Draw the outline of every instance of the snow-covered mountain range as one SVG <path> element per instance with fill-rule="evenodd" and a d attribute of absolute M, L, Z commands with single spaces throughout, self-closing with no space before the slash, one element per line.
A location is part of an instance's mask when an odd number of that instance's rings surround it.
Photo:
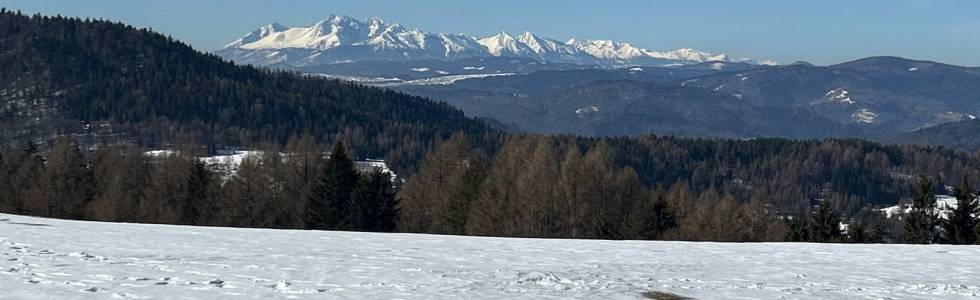
<path fill-rule="evenodd" d="M 334 15 L 307 27 L 288 27 L 275 23 L 255 29 L 214 53 L 237 62 L 259 65 L 306 66 L 361 61 L 404 61 L 430 59 L 449 60 L 476 57 L 511 57 L 533 59 L 546 62 L 584 64 L 608 66 L 635 65 L 650 65 L 654 66 L 679 65 L 711 61 L 742 62 L 757 64 L 775 64 L 775 62 L 743 58 L 732 58 L 723 54 L 712 54 L 692 49 L 681 49 L 663 52 L 639 48 L 629 44 L 607 40 L 587 40 L 573 39 L 563 42 L 526 32 L 516 36 L 503 32 L 489 37 L 479 38 L 464 34 L 431 33 L 417 29 L 411 29 L 376 18 L 360 20 L 347 16 Z"/>

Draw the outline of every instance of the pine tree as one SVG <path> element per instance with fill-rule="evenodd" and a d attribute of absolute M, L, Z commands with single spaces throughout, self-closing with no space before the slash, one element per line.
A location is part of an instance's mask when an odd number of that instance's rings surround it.
<path fill-rule="evenodd" d="M 847 228 L 847 238 L 848 242 L 853 243 L 868 243 L 869 239 L 867 232 L 868 229 L 864 221 L 855 219 L 851 221 Z"/>
<path fill-rule="evenodd" d="M 840 218 L 829 200 L 824 199 L 819 205 L 817 209 L 811 217 L 809 231 L 810 241 L 815 242 L 841 242 Z"/>
<path fill-rule="evenodd" d="M 387 174 L 380 174 L 375 180 L 375 182 L 385 184 L 382 192 L 377 194 L 378 210 L 375 218 L 376 218 L 374 230 L 384 232 L 395 232 L 398 228 L 398 223 L 400 211 L 399 208 L 399 200 L 396 196 L 397 194 L 392 190 L 396 188 L 391 187 L 391 177 Z"/>
<path fill-rule="evenodd" d="M 787 239 L 785 240 L 795 242 L 809 242 L 811 239 L 809 230 L 810 226 L 810 217 L 805 213 L 800 213 L 795 215 L 794 215 L 787 218 L 787 225 L 789 229 Z"/>
<path fill-rule="evenodd" d="M 916 194 L 912 204 L 911 211 L 906 219 L 905 228 L 906 233 L 905 238 L 906 243 L 923 244 L 927 244 L 932 242 L 935 236 L 935 211 L 936 201 L 934 193 L 934 185 L 932 181 L 920 176 L 918 182 Z"/>
<path fill-rule="evenodd" d="M 665 232 L 675 227 L 676 225 L 673 213 L 668 206 L 666 198 L 666 193 L 661 187 L 651 192 L 647 200 L 639 203 L 628 215 L 623 226 L 624 230 L 622 236 L 628 239 L 637 239 L 652 240 L 661 238 Z"/>
<path fill-rule="evenodd" d="M 191 161 L 191 164 L 188 179 L 188 198 L 189 202 L 185 209 L 185 216 L 188 223 L 193 224 L 201 224 L 205 222 L 204 218 L 210 210 L 216 209 L 213 203 L 213 186 L 214 182 L 212 174 L 207 168 L 204 163 L 198 160 Z"/>
<path fill-rule="evenodd" d="M 886 243 L 886 238 L 889 234 L 885 222 L 886 220 L 880 215 L 874 215 L 868 225 L 867 234 L 867 243 Z"/>
<path fill-rule="evenodd" d="M 337 142 L 334 146 L 329 158 L 325 164 L 322 173 L 312 190 L 307 210 L 307 228 L 312 229 L 346 230 L 351 228 L 351 213 L 352 193 L 360 179 L 353 162 L 348 156 L 342 142 Z"/>
<path fill-rule="evenodd" d="M 352 199 L 351 217 L 353 230 L 372 231 L 393 231 L 395 228 L 394 219 L 397 215 L 396 203 L 392 189 L 391 179 L 389 175 L 379 170 L 375 170 L 370 173 L 362 177 L 360 182 L 353 192 Z"/>
<path fill-rule="evenodd" d="M 29 201 L 29 195 L 38 194 L 37 192 L 31 192 L 32 188 L 39 188 L 44 165 L 44 159 L 38 154 L 38 150 L 34 143 L 28 142 L 22 149 L 9 149 L 9 152 L 5 153 L 5 162 L 0 168 L 0 211 L 11 213 L 35 213 L 27 210 L 30 207 L 25 207 L 27 201 Z"/>
<path fill-rule="evenodd" d="M 949 212 L 943 226 L 945 242 L 953 244 L 973 244 L 977 242 L 976 231 L 978 224 L 976 216 L 980 211 L 978 208 L 977 196 L 965 175 L 961 184 L 954 189 L 954 195 L 957 200 L 957 207 Z"/>
<path fill-rule="evenodd" d="M 80 219 L 84 217 L 86 207 L 94 196 L 94 177 L 87 161 L 76 144 L 65 136 L 57 140 L 50 154 L 46 171 L 46 181 L 48 185 L 46 200 L 48 206 L 47 215 L 52 217 L 61 218 Z"/>

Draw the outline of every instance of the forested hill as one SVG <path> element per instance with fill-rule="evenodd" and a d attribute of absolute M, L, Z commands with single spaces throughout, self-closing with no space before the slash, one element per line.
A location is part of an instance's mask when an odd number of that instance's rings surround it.
<path fill-rule="evenodd" d="M 980 132 L 980 119 L 970 119 L 957 122 L 953 122 L 925 128 L 911 132 L 902 134 L 891 139 L 892 142 L 910 144 L 935 145 L 941 145 L 948 148 L 962 150 L 972 152 L 980 150 L 980 141 L 976 137 L 977 133 Z"/>
<path fill-rule="evenodd" d="M 341 140 L 353 147 L 358 156 L 387 157 L 397 163 L 419 159 L 431 140 L 455 131 L 483 132 L 489 129 L 483 123 L 466 117 L 462 112 L 445 104 L 388 90 L 282 72 L 275 72 L 235 65 L 212 55 L 199 52 L 185 44 L 155 32 L 109 21 L 43 16 L 28 16 L 3 10 L 0 14 L 0 142 L 0 146 L 14 146 L 32 140 L 44 143 L 56 135 L 70 134 L 93 143 L 134 143 L 145 147 L 188 141 L 219 147 L 249 145 L 265 141 L 283 142 L 292 135 L 308 131 L 322 142 Z"/>

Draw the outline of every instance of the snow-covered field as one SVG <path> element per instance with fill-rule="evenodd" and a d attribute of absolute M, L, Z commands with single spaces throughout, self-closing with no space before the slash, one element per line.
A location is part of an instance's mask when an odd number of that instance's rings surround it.
<path fill-rule="evenodd" d="M 87 299 L 96 298 L 217 299 L 261 298 L 355 299 L 584 298 L 641 298 L 644 292 L 657 291 L 704 299 L 769 299 L 792 298 L 819 299 L 916 299 L 980 297 L 980 250 L 979 246 L 851 245 L 784 243 L 709 243 L 520 239 L 424 235 L 223 228 L 68 221 L 0 214 L 0 299 Z"/>

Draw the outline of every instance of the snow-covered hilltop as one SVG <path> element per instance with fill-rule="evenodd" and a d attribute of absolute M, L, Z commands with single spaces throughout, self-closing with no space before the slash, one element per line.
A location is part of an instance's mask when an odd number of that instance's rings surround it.
<path fill-rule="evenodd" d="M 681 49 L 663 52 L 638 48 L 629 44 L 605 40 L 585 40 L 573 39 L 563 42 L 526 32 L 517 36 L 504 32 L 486 38 L 478 38 L 464 34 L 431 33 L 417 29 L 411 29 L 376 18 L 360 20 L 347 16 L 334 15 L 307 27 L 288 27 L 275 23 L 261 27 L 248 33 L 214 53 L 237 62 L 260 65 L 306 66 L 358 61 L 404 61 L 430 59 L 447 60 L 476 57 L 516 57 L 551 62 L 612 66 L 623 65 L 672 65 L 698 63 L 710 61 L 741 62 L 760 64 L 775 64 L 771 61 L 758 61 L 754 59 L 734 59 L 722 54 L 712 54 L 692 49 Z"/>
<path fill-rule="evenodd" d="M 387 233 L 371 233 L 229 228 L 71 221 L 0 214 L 0 299 L 107 299 L 111 298 L 182 299 L 395 299 L 642 299 L 644 293 L 661 292 L 702 299 L 959 299 L 979 296 L 980 248 L 973 246 L 774 243 L 713 243 L 496 238 Z"/>

